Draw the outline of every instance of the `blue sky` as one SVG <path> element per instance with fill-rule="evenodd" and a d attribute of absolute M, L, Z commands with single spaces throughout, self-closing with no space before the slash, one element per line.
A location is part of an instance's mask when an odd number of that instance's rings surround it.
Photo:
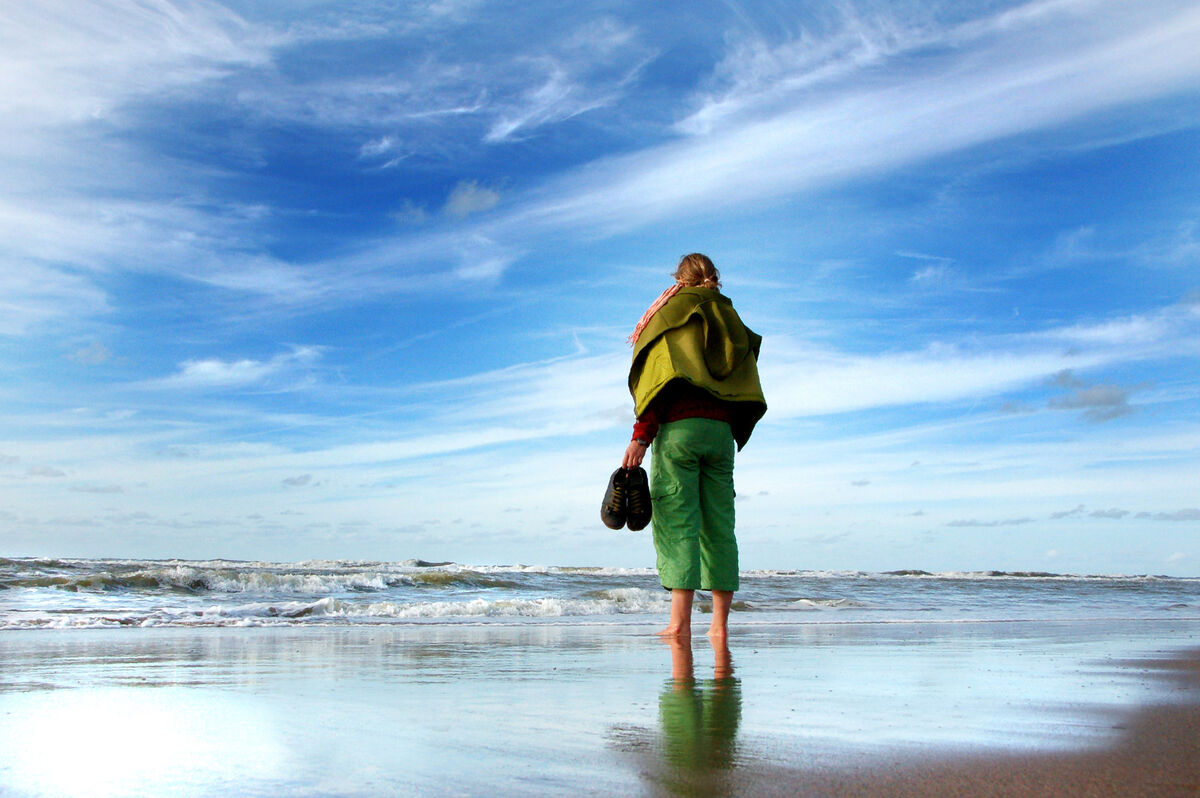
<path fill-rule="evenodd" d="M 0 548 L 6 555 L 405 559 L 644 566 L 653 563 L 648 538 L 600 526 L 597 506 L 632 424 L 624 338 L 684 252 L 707 252 L 746 322 L 765 337 L 760 365 L 770 410 L 738 461 L 739 533 L 745 567 L 1200 574 L 1200 4 L 1185 2 L 763 3 L 209 2 L 17 2 L 0 6 Z"/>

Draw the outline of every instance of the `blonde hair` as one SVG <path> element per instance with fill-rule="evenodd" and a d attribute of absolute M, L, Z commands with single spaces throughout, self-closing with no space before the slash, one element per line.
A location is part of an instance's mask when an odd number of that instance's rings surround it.
<path fill-rule="evenodd" d="M 682 257 L 674 273 L 674 279 L 680 285 L 692 287 L 702 287 L 719 290 L 721 285 L 719 272 L 710 259 L 705 255 L 698 253 L 692 253 Z"/>

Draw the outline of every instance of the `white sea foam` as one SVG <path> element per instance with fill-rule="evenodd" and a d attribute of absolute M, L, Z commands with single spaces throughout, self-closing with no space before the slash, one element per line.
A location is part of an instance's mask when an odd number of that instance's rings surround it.
<path fill-rule="evenodd" d="M 659 592 L 635 588 L 623 588 L 605 591 L 597 598 L 577 599 L 547 597 L 523 599 L 476 599 L 460 601 L 351 603 L 334 599 L 324 599 L 312 605 L 310 614 L 345 617 L 442 618 L 453 617 L 547 617 L 582 616 L 657 612 L 669 608 L 669 598 Z"/>
<path fill-rule="evenodd" d="M 461 601 L 359 602 L 327 597 L 312 601 L 250 602 L 230 605 L 212 604 L 202 608 L 156 608 L 147 612 L 95 613 L 62 615 L 43 612 L 10 613 L 0 628 L 76 628 L 130 626 L 177 626 L 292 625 L 338 619 L 362 623 L 425 619 L 481 618 L 548 618 L 661 613 L 669 609 L 669 597 L 664 592 L 633 588 L 618 588 L 599 592 L 593 598 L 577 599 L 548 597 L 500 599 L 474 599 Z"/>
<path fill-rule="evenodd" d="M 316 594 L 352 590 L 382 590 L 389 587 L 385 576 L 377 572 L 365 572 L 344 574 L 309 572 L 278 573 L 266 571 L 199 568 L 181 565 L 168 568 L 142 570 L 128 576 L 155 580 L 161 585 L 188 588 L 202 587 L 213 592 L 259 592 L 305 594 Z"/>
<path fill-rule="evenodd" d="M 62 567 L 40 566 L 4 580 L 3 587 L 50 588 L 73 591 L 138 590 L 178 590 L 190 592 L 279 594 L 288 595 L 321 595 L 352 592 L 377 592 L 403 585 L 418 587 L 451 587 L 457 585 L 484 587 L 512 586 L 498 576 L 499 572 L 487 573 L 461 567 L 444 568 L 422 567 L 381 567 L 375 562 L 353 570 L 344 566 L 320 570 L 313 566 L 306 569 L 294 566 L 286 570 L 275 568 L 229 567 L 195 563 L 175 563 L 152 567 L 132 567 L 123 563 L 106 563 L 106 570 L 89 569 L 81 573 L 64 572 Z"/>
<path fill-rule="evenodd" d="M 653 568 L 526 565 L 475 565 L 408 560 L 395 562 L 320 560 L 292 563 L 222 560 L 85 560 L 0 558 L 0 628 L 275 625 L 404 623 L 545 622 L 549 619 L 591 619 L 561 622 L 629 622 L 632 616 L 662 616 L 669 607 L 669 594 L 658 588 Z M 1128 577 L 1045 574 L 994 571 L 934 573 L 916 570 L 891 572 L 758 570 L 745 572 L 735 608 L 749 622 L 766 617 L 790 618 L 802 623 L 840 622 L 941 612 L 969 618 L 992 618 L 1018 607 L 1030 617 L 1079 619 L 1112 612 L 1178 619 L 1200 607 L 1200 580 L 1149 576 Z M 708 598 L 702 593 L 697 603 L 704 609 Z"/>
<path fill-rule="evenodd" d="M 376 577 L 431 572 L 494 574 L 546 574 L 608 576 L 655 576 L 654 568 L 569 566 L 537 564 L 465 564 L 411 559 L 399 561 L 347 560 L 311 560 L 288 562 L 218 559 L 200 560 L 169 559 L 163 560 L 126 559 L 30 558 L 0 558 L 0 562 L 36 569 L 75 568 L 97 577 L 100 572 L 151 573 L 177 571 L 181 580 L 194 572 L 202 578 L 210 574 L 219 574 L 220 578 L 213 578 L 214 585 L 233 574 L 272 574 L 297 580 L 311 576 L 361 578 L 365 584 Z M 801 578 L 812 579 L 928 579 L 961 580 L 997 579 L 1004 580 L 1051 580 L 1190 581 L 1186 578 L 1155 575 L 1082 574 L 1010 571 L 959 571 L 929 572 L 917 569 L 882 572 L 847 570 L 755 569 L 741 572 L 743 579 Z"/>
<path fill-rule="evenodd" d="M 810 598 L 800 598 L 790 602 L 789 607 L 795 609 L 819 610 L 861 608 L 871 606 L 865 603 L 845 598 L 818 599 Z"/>

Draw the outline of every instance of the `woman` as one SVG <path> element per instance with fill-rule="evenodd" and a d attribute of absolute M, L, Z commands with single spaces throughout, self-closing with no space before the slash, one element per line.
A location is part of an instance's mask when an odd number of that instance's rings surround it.
<path fill-rule="evenodd" d="M 712 590 L 713 608 L 709 636 L 725 638 L 732 595 L 738 588 L 738 553 L 734 530 L 734 451 L 743 447 L 766 408 L 756 367 L 761 338 L 743 325 L 729 299 L 720 294 L 720 276 L 711 260 L 699 252 L 683 256 L 674 274 L 675 283 L 650 306 L 629 337 L 634 349 L 629 379 L 637 420 L 622 466 L 632 468 L 640 465 L 652 442 L 651 481 L 654 541 L 661 584 L 673 592 L 670 624 L 658 634 L 674 637 L 690 636 L 692 603 L 695 589 Z"/>

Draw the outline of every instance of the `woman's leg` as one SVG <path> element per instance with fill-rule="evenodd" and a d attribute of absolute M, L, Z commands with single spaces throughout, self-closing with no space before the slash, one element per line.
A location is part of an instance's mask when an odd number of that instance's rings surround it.
<path fill-rule="evenodd" d="M 680 589 L 673 589 L 671 610 L 669 623 L 667 627 L 657 633 L 662 637 L 690 638 L 691 632 L 691 617 L 694 594 L 694 590 Z"/>
<path fill-rule="evenodd" d="M 703 420 L 707 422 L 707 445 L 700 458 L 698 494 L 701 523 L 699 539 L 701 560 L 701 588 L 723 591 L 736 591 L 739 586 L 738 548 L 735 533 L 735 509 L 734 470 L 735 446 L 728 424 L 721 422 Z"/>
<path fill-rule="evenodd" d="M 735 533 L 735 496 L 733 475 L 735 454 L 735 445 L 728 424 L 713 421 L 707 423 L 708 444 L 700 461 L 699 495 L 702 520 L 700 538 L 702 587 L 712 590 L 713 607 L 709 635 L 715 638 L 724 638 L 727 634 L 728 619 L 734 591 L 739 587 L 739 566 L 738 549 Z"/>
<path fill-rule="evenodd" d="M 653 508 L 652 535 L 656 552 L 656 564 L 662 586 L 668 589 L 694 590 L 701 587 L 701 574 L 699 532 L 702 525 L 699 496 L 699 459 L 693 451 L 686 421 L 662 424 L 651 451 L 651 496 Z"/>
<path fill-rule="evenodd" d="M 727 638 L 727 624 L 734 591 L 712 590 L 712 618 L 708 634 L 709 638 Z"/>

